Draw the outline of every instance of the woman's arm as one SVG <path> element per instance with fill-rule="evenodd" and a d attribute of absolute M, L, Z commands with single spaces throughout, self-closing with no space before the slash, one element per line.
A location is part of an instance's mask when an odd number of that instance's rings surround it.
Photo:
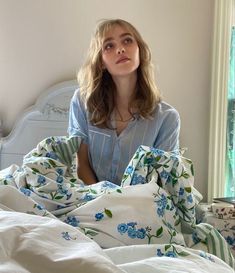
<path fill-rule="evenodd" d="M 97 179 L 93 170 L 90 164 L 88 156 L 88 145 L 84 143 L 81 143 L 79 150 L 77 153 L 78 165 L 77 163 L 78 168 L 77 169 L 78 177 L 85 183 L 89 185 L 97 182 Z"/>
<path fill-rule="evenodd" d="M 154 147 L 166 151 L 172 151 L 177 150 L 179 149 L 179 145 L 180 125 L 180 118 L 179 114 L 175 109 L 171 109 L 166 116 L 163 121 L 156 140 L 155 139 Z"/>

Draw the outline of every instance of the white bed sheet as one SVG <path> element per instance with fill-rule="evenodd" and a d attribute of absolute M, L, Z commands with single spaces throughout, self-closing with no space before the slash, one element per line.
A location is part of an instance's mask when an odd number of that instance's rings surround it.
<path fill-rule="evenodd" d="M 218 258 L 212 255 L 208 258 L 198 255 L 199 250 L 186 249 L 191 254 L 182 258 L 166 257 L 156 257 L 156 250 L 159 245 L 146 245 L 118 247 L 106 250 L 102 250 L 95 242 L 88 238 L 76 229 L 56 219 L 32 215 L 16 212 L 0 210 L 0 272 L 9 273 L 52 273 L 54 272 L 59 273 L 66 272 L 73 273 L 77 272 L 88 273 L 96 272 L 109 273 L 123 272 L 132 273 L 173 272 L 212 273 L 232 273 L 234 270 Z M 185 247 L 180 248 L 185 251 Z"/>

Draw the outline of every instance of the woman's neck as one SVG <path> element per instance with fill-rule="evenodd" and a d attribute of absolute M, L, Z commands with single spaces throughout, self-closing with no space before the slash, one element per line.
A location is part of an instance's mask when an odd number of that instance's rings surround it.
<path fill-rule="evenodd" d="M 115 98 L 115 103 L 117 106 L 121 106 L 127 108 L 133 98 L 134 95 L 136 91 L 136 88 L 137 76 L 138 75 L 133 74 L 123 77 L 113 77 L 113 79 L 115 83 L 117 92 Z"/>

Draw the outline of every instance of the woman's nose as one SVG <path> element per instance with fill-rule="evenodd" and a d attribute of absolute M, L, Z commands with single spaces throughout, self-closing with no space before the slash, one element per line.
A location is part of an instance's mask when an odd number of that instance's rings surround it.
<path fill-rule="evenodd" d="M 125 51 L 126 50 L 122 47 L 120 47 L 119 49 L 118 47 L 117 53 L 119 54 L 123 54 Z"/>

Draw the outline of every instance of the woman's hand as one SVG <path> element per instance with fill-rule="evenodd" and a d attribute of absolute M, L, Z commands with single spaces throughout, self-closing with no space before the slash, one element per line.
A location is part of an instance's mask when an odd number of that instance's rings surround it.
<path fill-rule="evenodd" d="M 89 185 L 92 184 L 97 183 L 97 179 L 95 174 L 90 164 L 88 154 L 88 145 L 84 143 L 81 143 L 79 150 L 77 153 L 78 164 L 77 165 L 77 172 L 78 176 L 84 183 Z"/>

